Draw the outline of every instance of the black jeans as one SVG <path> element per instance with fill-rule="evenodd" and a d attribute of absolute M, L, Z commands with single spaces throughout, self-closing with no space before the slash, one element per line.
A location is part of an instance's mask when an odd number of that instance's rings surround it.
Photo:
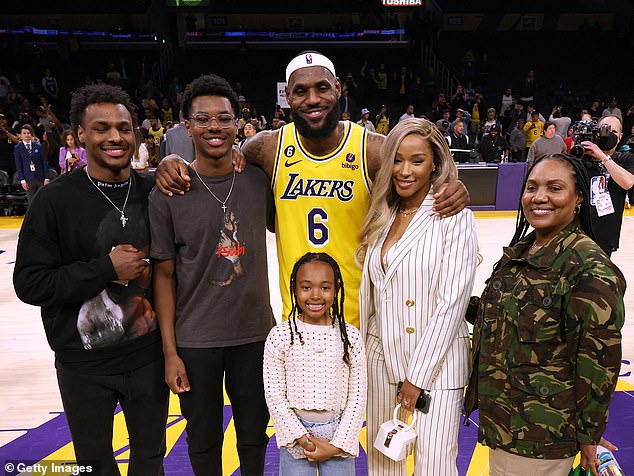
<path fill-rule="evenodd" d="M 34 179 L 34 181 L 29 183 L 28 184 L 29 188 L 30 189 L 26 191 L 29 205 L 31 203 L 35 195 L 44 185 L 44 183 L 38 179 Z"/>
<path fill-rule="evenodd" d="M 227 394 L 230 399 L 237 439 L 237 450 L 239 458 L 241 475 L 254 476 L 263 474 L 265 454 L 269 438 L 266 432 L 269 419 L 269 414 L 264 395 L 263 374 L 263 363 L 264 341 L 250 344 L 218 348 L 179 348 L 178 352 L 185 365 L 191 390 L 179 395 L 182 413 L 188 421 L 186 426 L 189 457 L 195 474 L 209 476 L 222 476 L 222 447 L 224 434 L 223 421 L 224 412 L 223 377 Z"/>
<path fill-rule="evenodd" d="M 105 476 L 120 475 L 118 467 L 113 455 L 112 441 L 113 437 L 113 416 L 117 403 L 121 405 L 129 434 L 130 454 L 128 475 L 163 475 L 163 460 L 166 450 L 165 431 L 168 407 L 169 390 L 164 380 L 164 359 L 159 359 L 145 366 L 128 372 L 112 375 L 85 375 L 56 362 L 57 376 L 65 414 L 69 425 L 78 464 L 94 465 L 97 460 L 100 468 L 95 474 Z"/>

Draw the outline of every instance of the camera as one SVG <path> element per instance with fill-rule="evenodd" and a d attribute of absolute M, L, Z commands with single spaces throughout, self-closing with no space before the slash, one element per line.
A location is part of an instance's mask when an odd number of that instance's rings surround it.
<path fill-rule="evenodd" d="M 570 149 L 570 154 L 578 158 L 582 158 L 585 154 L 585 150 L 581 143 L 587 141 L 595 143 L 601 150 L 606 151 L 614 147 L 615 144 L 612 144 L 611 136 L 617 137 L 612 134 L 610 125 L 606 124 L 598 126 L 596 121 L 579 121 L 573 128 L 575 140 L 575 145 Z"/>

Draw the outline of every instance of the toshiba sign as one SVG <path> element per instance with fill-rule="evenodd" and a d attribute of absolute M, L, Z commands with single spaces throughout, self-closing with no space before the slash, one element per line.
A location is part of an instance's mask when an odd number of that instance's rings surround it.
<path fill-rule="evenodd" d="M 386 6 L 394 7 L 413 6 L 422 6 L 422 0 L 382 0 L 383 5 Z"/>

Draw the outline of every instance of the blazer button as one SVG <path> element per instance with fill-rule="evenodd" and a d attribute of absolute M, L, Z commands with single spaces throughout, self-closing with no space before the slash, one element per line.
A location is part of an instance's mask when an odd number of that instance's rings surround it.
<path fill-rule="evenodd" d="M 409 334 L 413 334 L 415 331 L 416 330 L 412 327 L 408 327 L 407 326 L 406 331 Z"/>
<path fill-rule="evenodd" d="M 499 291 L 502 289 L 503 285 L 502 281 L 498 280 L 495 280 L 492 285 L 492 286 L 495 291 Z"/>
<path fill-rule="evenodd" d="M 405 303 L 407 307 L 411 307 L 414 306 L 415 302 L 414 300 L 410 299 L 408 299 Z"/>
<path fill-rule="evenodd" d="M 539 390 L 540 394 L 543 396 L 547 396 L 549 393 L 549 389 L 546 385 L 542 385 Z"/>

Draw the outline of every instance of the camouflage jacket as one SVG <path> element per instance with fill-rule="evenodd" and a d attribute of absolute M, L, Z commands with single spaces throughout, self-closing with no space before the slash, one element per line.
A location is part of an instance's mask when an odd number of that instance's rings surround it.
<path fill-rule="evenodd" d="M 624 295 L 626 284 L 621 272 L 589 237 L 573 222 L 533 256 L 526 255 L 527 248 L 535 241 L 534 231 L 511 248 L 504 248 L 504 254 L 489 280 L 482 296 L 474 329 L 474 370 L 477 374 L 477 399 L 479 410 L 479 441 L 485 445 L 528 457 L 552 459 L 565 458 L 577 454 L 580 444 L 597 444 L 605 428 L 609 404 L 616 386 L 621 360 L 621 328 L 624 322 Z"/>

